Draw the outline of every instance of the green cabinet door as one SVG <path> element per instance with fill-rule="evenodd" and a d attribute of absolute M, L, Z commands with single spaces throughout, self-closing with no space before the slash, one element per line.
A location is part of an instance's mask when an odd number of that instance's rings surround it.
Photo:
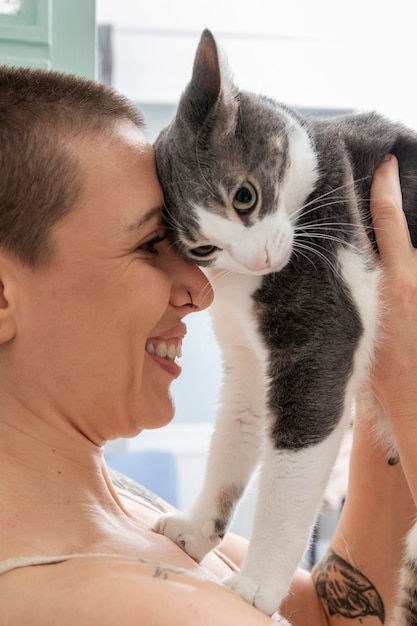
<path fill-rule="evenodd" d="M 95 0 L 0 0 L 0 64 L 18 65 L 57 70 L 95 78 L 96 27 L 95 22 Z"/>

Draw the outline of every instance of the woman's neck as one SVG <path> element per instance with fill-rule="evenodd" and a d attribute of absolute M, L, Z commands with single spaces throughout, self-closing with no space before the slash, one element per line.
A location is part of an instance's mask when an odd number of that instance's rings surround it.
<path fill-rule="evenodd" d="M 39 420 L 23 421 L 0 418 L 0 500 L 2 504 L 0 512 L 0 559 L 12 556 L 41 553 L 48 554 L 76 552 L 94 549 L 114 533 L 131 523 L 128 515 L 111 484 L 105 465 L 101 448 L 85 438 L 81 433 L 73 432 L 65 425 L 66 434 L 56 427 Z"/>

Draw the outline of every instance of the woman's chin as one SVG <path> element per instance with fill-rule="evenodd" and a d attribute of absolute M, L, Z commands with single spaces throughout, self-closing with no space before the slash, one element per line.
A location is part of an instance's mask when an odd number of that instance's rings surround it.
<path fill-rule="evenodd" d="M 156 400 L 147 411 L 142 420 L 141 419 L 140 430 L 149 430 L 161 428 L 167 425 L 173 420 L 175 413 L 174 401 L 169 390 L 161 393 Z"/>

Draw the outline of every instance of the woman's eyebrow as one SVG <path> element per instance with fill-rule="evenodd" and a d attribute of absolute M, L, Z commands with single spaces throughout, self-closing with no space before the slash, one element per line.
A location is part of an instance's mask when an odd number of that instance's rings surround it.
<path fill-rule="evenodd" d="M 162 205 L 151 209 L 143 216 L 136 221 L 125 226 L 125 231 L 130 232 L 142 229 L 145 226 L 157 216 L 161 218 L 163 209 Z"/>

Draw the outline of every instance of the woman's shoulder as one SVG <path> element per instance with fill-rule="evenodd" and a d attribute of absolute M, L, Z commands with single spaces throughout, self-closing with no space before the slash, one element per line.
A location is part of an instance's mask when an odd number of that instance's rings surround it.
<path fill-rule="evenodd" d="M 138 622 L 155 626 L 176 625 L 204 626 L 246 622 L 250 626 L 271 624 L 271 620 L 258 612 L 222 586 L 209 581 L 204 581 L 185 571 L 134 558 L 101 555 L 76 558 L 58 564 L 27 567 L 10 572 L 0 578 L 0 594 L 2 609 L 2 620 L 11 626 L 28 626 L 34 624 L 53 624 L 58 623 L 62 626 L 71 626 L 75 623 L 102 626 L 137 626 Z"/>
<path fill-rule="evenodd" d="M 167 602 L 172 605 L 175 595 L 171 589 L 175 586 L 177 595 L 182 586 L 191 585 L 198 587 L 198 581 L 193 581 L 179 569 L 167 568 L 140 559 L 114 555 L 89 555 L 71 559 L 55 564 L 24 567 L 9 572 L 0 578 L 0 594 L 2 609 L 2 619 L 11 626 L 23 626 L 31 624 L 53 624 L 58 623 L 62 626 L 77 624 L 84 624 L 106 626 L 120 624 L 136 626 L 139 618 L 144 619 L 152 614 L 152 619 L 145 623 L 160 624 L 156 615 L 161 614 L 162 625 Z"/>

